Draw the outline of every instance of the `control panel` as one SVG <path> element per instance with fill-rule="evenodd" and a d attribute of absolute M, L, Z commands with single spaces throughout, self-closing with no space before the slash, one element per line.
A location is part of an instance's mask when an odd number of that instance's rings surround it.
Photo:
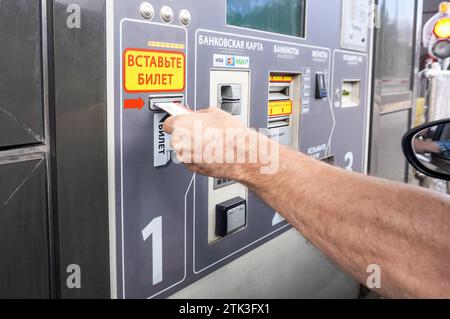
<path fill-rule="evenodd" d="M 171 136 L 163 132 L 164 121 L 170 116 L 158 106 L 162 103 L 178 103 L 194 111 L 212 107 L 220 108 L 245 124 L 288 146 L 319 160 L 329 160 L 336 165 L 349 170 L 364 172 L 365 166 L 367 105 L 369 88 L 369 59 L 367 48 L 370 38 L 367 21 L 369 1 L 342 1 L 333 2 L 325 13 L 320 2 L 303 0 L 287 1 L 262 1 L 256 6 L 253 1 L 223 0 L 204 1 L 200 7 L 197 0 L 166 1 L 162 0 L 107 1 L 108 27 L 112 30 L 108 39 L 109 92 L 110 170 L 115 189 L 111 190 L 111 242 L 112 286 L 117 298 L 158 298 L 167 297 L 199 280 L 289 230 L 290 226 L 281 216 L 243 185 L 233 180 L 207 177 L 191 173 L 178 161 L 170 145 Z M 264 23 L 268 19 L 275 19 L 273 25 Z M 323 28 L 323 21 L 327 21 L 327 32 Z M 285 15 L 274 14 L 284 9 Z"/>

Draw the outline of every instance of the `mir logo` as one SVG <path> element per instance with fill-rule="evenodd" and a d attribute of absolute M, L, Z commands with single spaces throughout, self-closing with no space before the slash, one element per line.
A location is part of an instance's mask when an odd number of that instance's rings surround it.
<path fill-rule="evenodd" d="M 237 67 L 248 67 L 249 65 L 249 58 L 243 57 L 236 57 L 234 62 Z"/>

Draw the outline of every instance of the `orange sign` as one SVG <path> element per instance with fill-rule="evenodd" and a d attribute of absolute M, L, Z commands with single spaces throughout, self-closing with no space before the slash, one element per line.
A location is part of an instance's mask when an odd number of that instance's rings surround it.
<path fill-rule="evenodd" d="M 128 49 L 124 52 L 123 59 L 123 74 L 124 88 L 126 92 L 133 93 L 160 92 L 179 92 L 184 90 L 185 86 L 185 75 L 186 65 L 185 56 L 182 52 L 136 49 Z"/>

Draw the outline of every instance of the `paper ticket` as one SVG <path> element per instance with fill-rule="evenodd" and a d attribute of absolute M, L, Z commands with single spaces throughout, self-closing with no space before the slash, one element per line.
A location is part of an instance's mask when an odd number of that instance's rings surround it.
<path fill-rule="evenodd" d="M 190 110 L 185 106 L 179 103 L 171 102 L 157 102 L 159 103 L 155 103 L 155 106 L 163 110 L 169 114 L 173 116 L 188 114 L 192 113 L 192 111 Z"/>

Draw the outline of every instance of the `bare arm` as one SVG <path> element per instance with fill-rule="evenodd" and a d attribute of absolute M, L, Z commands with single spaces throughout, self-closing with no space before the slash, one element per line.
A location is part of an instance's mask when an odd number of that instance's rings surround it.
<path fill-rule="evenodd" d="M 374 263 L 381 267 L 382 275 L 382 287 L 379 293 L 388 297 L 450 297 L 450 199 L 416 187 L 390 182 L 345 171 L 319 162 L 288 148 L 280 147 L 280 168 L 272 175 L 261 174 L 261 163 L 232 165 L 219 163 L 207 164 L 201 162 L 199 158 L 192 156 L 192 163 L 187 164 L 192 171 L 211 176 L 233 178 L 245 184 L 272 207 L 279 212 L 298 230 L 324 253 L 364 284 L 367 278 L 366 268 Z M 210 110 L 197 114 L 172 118 L 166 124 L 166 129 L 173 134 L 174 149 L 179 151 L 184 162 L 190 162 L 186 156 L 194 151 L 187 145 L 181 142 L 180 135 L 192 130 L 192 123 L 200 120 L 205 127 L 215 127 L 223 130 L 230 127 L 242 127 L 234 119 L 216 110 Z M 259 141 L 266 141 L 265 137 L 259 136 Z"/>
<path fill-rule="evenodd" d="M 242 181 L 246 184 L 271 206 L 278 211 L 297 229 L 324 253 L 356 277 L 361 283 L 365 283 L 368 275 L 365 271 L 370 264 L 378 264 L 382 269 L 382 287 L 380 293 L 389 297 L 450 297 L 450 201 L 438 195 L 418 188 L 390 182 L 344 171 L 315 161 L 288 149 L 281 149 L 281 170 L 273 177 L 263 176 L 253 169 L 243 173 Z"/>

